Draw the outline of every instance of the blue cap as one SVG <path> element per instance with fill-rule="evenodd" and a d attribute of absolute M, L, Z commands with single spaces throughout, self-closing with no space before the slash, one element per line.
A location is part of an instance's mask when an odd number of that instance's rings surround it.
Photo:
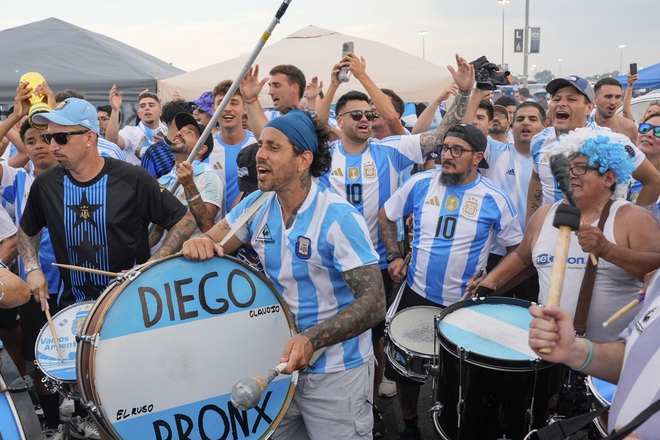
<path fill-rule="evenodd" d="M 576 75 L 571 75 L 564 78 L 557 78 L 549 82 L 546 86 L 546 91 L 554 96 L 557 91 L 562 88 L 568 86 L 574 86 L 577 90 L 588 98 L 590 102 L 593 102 L 595 98 L 595 93 L 588 80 Z"/>
<path fill-rule="evenodd" d="M 100 128 L 98 122 L 97 111 L 94 106 L 85 100 L 74 98 L 68 98 L 61 102 L 49 113 L 42 113 L 36 114 L 31 118 L 35 123 L 45 125 L 49 121 L 64 126 L 73 126 L 80 125 L 93 131 L 100 135 Z"/>

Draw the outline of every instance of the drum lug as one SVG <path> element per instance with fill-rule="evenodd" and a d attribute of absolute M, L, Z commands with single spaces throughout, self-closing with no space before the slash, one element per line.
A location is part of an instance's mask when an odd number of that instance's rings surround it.
<path fill-rule="evenodd" d="M 432 364 L 427 365 L 427 373 L 434 376 L 438 374 L 440 369 L 438 365 L 434 363 Z"/>
<path fill-rule="evenodd" d="M 97 406 L 92 402 L 88 402 L 84 404 L 82 406 L 95 415 L 100 419 L 105 419 L 105 416 L 99 407 Z"/>
<path fill-rule="evenodd" d="M 435 404 L 427 411 L 435 414 L 439 414 L 442 412 L 443 406 L 441 402 L 435 402 Z"/>
<path fill-rule="evenodd" d="M 84 342 L 91 343 L 95 348 L 97 345 L 98 337 L 99 333 L 96 333 L 92 335 L 76 335 L 75 339 L 77 343 Z"/>

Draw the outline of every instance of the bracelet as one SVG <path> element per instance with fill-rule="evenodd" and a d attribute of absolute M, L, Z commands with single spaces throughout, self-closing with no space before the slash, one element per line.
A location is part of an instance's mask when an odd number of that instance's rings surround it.
<path fill-rule="evenodd" d="M 585 339 L 585 340 L 589 346 L 589 352 L 588 357 L 584 364 L 580 367 L 578 368 L 574 368 L 574 370 L 578 371 L 582 371 L 586 369 L 591 363 L 593 359 L 594 355 L 594 348 L 593 344 L 589 339 Z"/>
<path fill-rule="evenodd" d="M 257 102 L 259 98 L 258 95 L 254 98 L 254 99 L 250 101 L 246 100 L 243 101 L 247 104 L 251 104 Z"/>
<path fill-rule="evenodd" d="M 459 89 L 457 93 L 459 95 L 463 97 L 467 97 L 471 96 L 473 90 L 463 91 Z"/>
<path fill-rule="evenodd" d="M 197 193 L 197 194 L 193 196 L 190 198 L 186 198 L 186 202 L 189 204 L 193 202 L 201 197 L 200 193 Z"/>
<path fill-rule="evenodd" d="M 4 285 L 1 280 L 0 282 L 0 286 L 2 286 L 2 293 L 0 295 L 0 301 L 2 301 L 5 295 L 5 292 Z"/>
<path fill-rule="evenodd" d="M 36 270 L 40 270 L 42 269 L 40 265 L 36 265 L 29 268 L 24 271 L 24 275 L 26 276 L 31 272 Z"/>

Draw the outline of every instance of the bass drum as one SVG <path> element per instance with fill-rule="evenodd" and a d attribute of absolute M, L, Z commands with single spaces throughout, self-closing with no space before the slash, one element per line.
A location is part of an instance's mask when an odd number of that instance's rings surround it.
<path fill-rule="evenodd" d="M 585 380 L 589 392 L 588 394 L 591 407 L 595 410 L 610 406 L 617 387 L 617 385 L 611 383 L 588 375 Z M 608 435 L 608 422 L 609 410 L 594 419 L 592 423 L 596 435 L 602 438 L 606 438 Z"/>
<path fill-rule="evenodd" d="M 436 392 L 436 404 L 434 408 L 434 421 L 437 432 L 442 439 L 465 440 L 523 439 L 531 430 L 545 426 L 549 418 L 554 414 L 562 379 L 560 365 L 548 363 L 538 358 L 528 345 L 529 325 L 532 319 L 528 309 L 530 302 L 508 298 L 487 298 L 460 302 L 446 308 L 441 315 L 436 329 L 440 347 L 439 360 L 440 369 Z"/>
<path fill-rule="evenodd" d="M 95 303 L 84 325 L 76 357 L 81 400 L 88 408 L 100 429 L 108 436 L 127 439 L 212 438 L 256 439 L 269 436 L 284 416 L 294 393 L 298 374 L 277 377 L 266 389 L 258 406 L 248 411 L 237 410 L 229 401 L 233 384 L 246 377 L 256 376 L 277 365 L 285 344 L 296 332 L 286 305 L 271 283 L 259 272 L 231 257 L 215 257 L 204 262 L 189 261 L 182 256 L 171 256 L 142 267 L 115 281 Z"/>

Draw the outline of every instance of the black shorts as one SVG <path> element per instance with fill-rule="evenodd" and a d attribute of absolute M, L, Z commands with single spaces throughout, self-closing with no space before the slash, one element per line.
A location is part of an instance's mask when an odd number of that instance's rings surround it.
<path fill-rule="evenodd" d="M 19 317 L 19 307 L 15 307 L 8 309 L 0 309 L 0 328 L 12 328 L 20 324 Z"/>
<path fill-rule="evenodd" d="M 35 348 L 38 336 L 42 329 L 47 323 L 45 312 L 41 311 L 40 303 L 36 301 L 31 297 L 29 301 L 20 307 L 21 325 L 22 332 L 20 354 L 23 359 L 30 362 L 35 360 Z M 49 302 L 51 316 L 54 316 L 60 309 L 56 304 L 57 294 L 51 294 Z"/>
<path fill-rule="evenodd" d="M 421 306 L 429 306 L 441 308 L 445 308 L 445 307 L 421 296 L 415 292 L 406 284 L 404 291 L 397 309 L 397 313 L 400 311 L 410 307 Z M 400 383 L 412 385 L 422 385 L 420 381 L 408 378 L 404 376 L 394 369 L 390 363 L 388 358 L 385 368 L 385 377 L 390 380 Z"/>
<path fill-rule="evenodd" d="M 383 280 L 385 290 L 386 300 L 386 307 L 389 308 L 394 298 L 393 290 L 394 282 L 389 274 L 388 269 L 382 269 L 381 273 Z M 383 337 L 385 330 L 385 320 L 383 320 L 372 328 L 372 338 L 374 341 Z"/>

